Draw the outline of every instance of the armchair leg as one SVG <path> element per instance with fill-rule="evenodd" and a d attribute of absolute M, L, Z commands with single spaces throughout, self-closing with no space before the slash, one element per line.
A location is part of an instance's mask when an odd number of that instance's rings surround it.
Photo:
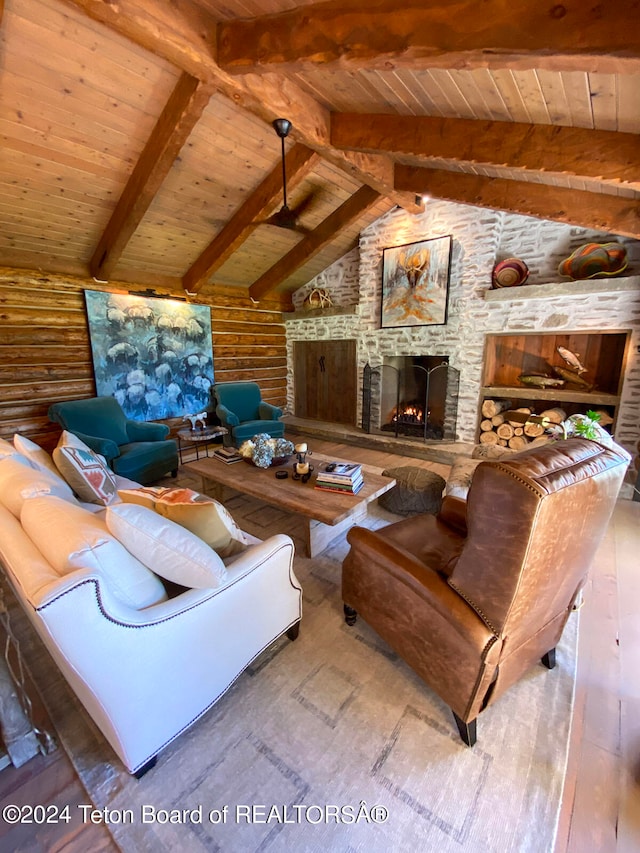
<path fill-rule="evenodd" d="M 541 659 L 544 666 L 551 670 L 556 666 L 556 651 L 555 646 L 545 654 Z"/>
<path fill-rule="evenodd" d="M 357 611 L 348 605 L 344 604 L 344 609 L 345 621 L 347 625 L 352 626 L 356 623 L 357 617 Z"/>
<path fill-rule="evenodd" d="M 289 639 L 293 641 L 296 640 L 299 634 L 300 626 L 300 621 L 298 621 L 287 630 L 286 634 Z"/>
<path fill-rule="evenodd" d="M 462 741 L 468 746 L 471 747 L 476 743 L 477 735 L 477 719 L 474 719 L 468 722 L 465 722 L 458 717 L 454 712 L 452 712 Z"/>
<path fill-rule="evenodd" d="M 171 471 L 171 477 L 175 479 L 176 477 L 177 479 L 178 469 L 176 468 Z"/>

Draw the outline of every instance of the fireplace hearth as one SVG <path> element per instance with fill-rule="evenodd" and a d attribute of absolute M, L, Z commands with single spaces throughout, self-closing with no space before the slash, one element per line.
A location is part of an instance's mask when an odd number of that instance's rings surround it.
<path fill-rule="evenodd" d="M 367 364 L 364 369 L 363 384 L 362 427 L 367 432 L 391 433 L 396 437 L 403 436 L 419 438 L 428 441 L 455 440 L 459 377 L 459 372 L 448 364 L 448 357 L 436 356 L 388 356 L 379 368 L 373 369 Z"/>

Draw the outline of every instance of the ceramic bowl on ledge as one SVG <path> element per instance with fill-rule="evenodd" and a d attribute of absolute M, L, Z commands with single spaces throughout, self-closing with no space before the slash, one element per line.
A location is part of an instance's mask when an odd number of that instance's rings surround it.
<path fill-rule="evenodd" d="M 515 258 L 508 258 L 495 265 L 492 274 L 492 284 L 494 288 L 499 288 L 517 286 L 521 285 L 527 280 L 529 273 L 528 267 L 522 260 Z"/>
<path fill-rule="evenodd" d="M 623 271 L 627 265 L 627 256 L 625 247 L 615 242 L 607 243 L 588 243 L 578 248 L 566 259 L 559 266 L 558 271 L 560 275 L 567 276 L 575 280 L 580 280 L 594 278 L 600 276 L 613 276 Z"/>

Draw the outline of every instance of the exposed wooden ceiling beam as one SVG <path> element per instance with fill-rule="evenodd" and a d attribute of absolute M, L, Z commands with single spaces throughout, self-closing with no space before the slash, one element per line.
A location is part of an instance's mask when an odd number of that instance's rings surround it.
<path fill-rule="evenodd" d="M 638 20 L 640 9 L 637 0 L 618 0 L 610 13 L 606 6 L 575 0 L 551 3 L 528 0 L 508 3 L 503 0 L 458 0 L 454 3 L 437 0 L 415 0 L 399 4 L 394 0 L 366 4 L 359 0 L 333 0 L 251 19 L 225 22 L 218 25 L 218 62 L 227 72 L 245 73 L 267 68 L 299 70 L 306 66 L 334 64 L 349 70 L 366 68 L 390 70 L 409 66 L 414 70 L 424 67 L 482 67 L 547 68 L 553 70 L 583 70 L 618 73 L 636 71 L 640 66 L 640 49 L 634 25 L 624 26 Z"/>
<path fill-rule="evenodd" d="M 336 232 L 347 227 L 362 215 L 379 200 L 380 194 L 368 186 L 363 186 L 328 217 L 272 267 L 249 287 L 249 296 L 257 302 L 268 293 L 273 290 L 296 270 L 325 247 L 332 239 Z"/>
<path fill-rule="evenodd" d="M 344 114 L 334 113 L 331 122 L 331 143 L 340 148 L 410 155 L 419 158 L 435 158 L 538 171 L 558 172 L 607 180 L 640 183 L 640 142 L 636 134 L 566 127 L 439 117 Z"/>
<path fill-rule="evenodd" d="M 600 194 L 543 184 L 484 177 L 475 175 L 402 165 L 398 164 L 395 169 L 397 185 L 403 189 L 445 200 L 572 224 L 640 239 L 640 200 L 605 194 Z"/>
<path fill-rule="evenodd" d="M 164 58 L 180 69 L 205 82 L 213 82 L 218 68 L 211 43 L 216 24 L 210 13 L 193 3 L 177 2 L 166 3 L 158 0 L 69 0 L 62 0 L 69 5 L 81 9 L 87 16 L 105 25 L 144 49 Z"/>
<path fill-rule="evenodd" d="M 81 9 L 90 17 L 142 47 L 167 60 L 188 73 L 212 84 L 235 104 L 269 123 L 279 117 L 287 117 L 293 125 L 292 137 L 318 152 L 322 157 L 358 180 L 373 187 L 409 212 L 419 212 L 412 195 L 395 191 L 393 183 L 393 162 L 388 156 L 335 150 L 330 143 L 330 113 L 308 93 L 291 81 L 274 74 L 248 75 L 240 79 L 222 71 L 215 59 L 215 20 L 202 9 L 185 2 L 167 4 L 164 0 L 65 0 L 68 4 Z"/>
<path fill-rule="evenodd" d="M 151 134 L 116 206 L 90 262 L 90 272 L 95 278 L 104 280 L 110 277 L 121 255 L 143 217 L 181 149 L 206 107 L 213 91 L 211 84 L 204 84 L 187 73 L 183 73 L 177 83 Z"/>
<path fill-rule="evenodd" d="M 223 265 L 226 261 L 248 237 L 259 218 L 270 212 L 276 202 L 282 195 L 282 167 L 280 162 L 236 212 L 185 274 L 182 280 L 183 288 L 190 293 L 196 293 L 202 286 L 208 277 Z M 288 187 L 293 188 L 307 175 L 319 158 L 317 153 L 303 145 L 297 143 L 287 154 L 285 160 Z"/>
<path fill-rule="evenodd" d="M 247 74 L 240 81 L 226 75 L 227 79 L 237 84 L 241 82 L 243 95 L 242 100 L 233 96 L 234 101 L 270 123 L 273 117 L 282 116 L 288 118 L 293 124 L 292 136 L 317 151 L 323 158 L 354 178 L 360 183 L 367 184 L 409 212 L 416 213 L 420 211 L 412 194 L 396 192 L 393 182 L 393 159 L 385 155 L 360 152 L 342 151 L 333 147 L 330 141 L 330 112 L 312 97 L 290 80 L 276 74 Z"/>

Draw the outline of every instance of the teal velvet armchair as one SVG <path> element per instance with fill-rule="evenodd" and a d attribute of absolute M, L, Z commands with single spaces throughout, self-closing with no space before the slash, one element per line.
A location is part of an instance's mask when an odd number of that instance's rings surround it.
<path fill-rule="evenodd" d="M 169 472 L 175 477 L 178 467 L 178 457 L 176 441 L 167 438 L 169 427 L 163 424 L 140 422 L 128 419 L 117 400 L 112 397 L 98 397 L 87 399 L 67 401 L 52 404 L 48 411 L 49 420 L 77 436 L 93 450 L 106 458 L 108 464 L 115 473 L 145 485 L 154 482 Z"/>
<path fill-rule="evenodd" d="M 282 415 L 282 410 L 262 400 L 259 385 L 251 381 L 217 383 L 211 388 L 216 405 L 216 413 L 221 422 L 229 431 L 236 446 L 260 433 L 267 433 L 273 438 L 284 437 L 284 425 L 279 419 Z"/>

